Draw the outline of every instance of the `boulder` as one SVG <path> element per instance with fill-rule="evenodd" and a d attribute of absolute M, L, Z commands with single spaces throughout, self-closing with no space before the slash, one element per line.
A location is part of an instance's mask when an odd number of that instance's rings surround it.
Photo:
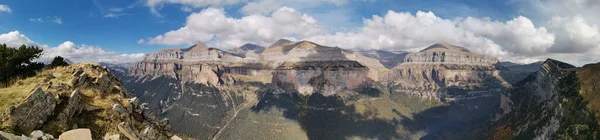
<path fill-rule="evenodd" d="M 88 129 L 75 129 L 63 133 L 59 136 L 59 140 L 92 140 L 92 135 L 90 130 Z"/>
<path fill-rule="evenodd" d="M 66 122 L 76 114 L 79 113 L 83 109 L 81 104 L 80 104 L 82 96 L 81 98 L 81 96 L 78 89 L 75 89 L 71 94 L 68 100 L 67 106 L 65 107 L 57 117 L 60 121 Z"/>
<path fill-rule="evenodd" d="M 37 128 L 39 128 L 47 119 L 53 113 L 58 101 L 53 95 L 44 92 L 41 87 L 38 87 L 9 113 L 7 123 L 11 126 L 15 126 L 15 129 L 21 132 L 30 132 Z"/>
<path fill-rule="evenodd" d="M 177 136 L 178 135 L 174 135 L 169 139 L 172 140 L 181 140 L 183 139 Z"/>
<path fill-rule="evenodd" d="M 22 138 L 21 136 L 17 136 L 13 134 L 4 132 L 2 131 L 0 131 L 0 140 L 21 140 Z"/>

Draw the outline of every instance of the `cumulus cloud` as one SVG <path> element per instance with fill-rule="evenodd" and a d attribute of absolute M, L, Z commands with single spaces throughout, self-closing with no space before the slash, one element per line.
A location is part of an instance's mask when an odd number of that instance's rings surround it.
<path fill-rule="evenodd" d="M 145 1 L 145 5 L 150 8 L 151 13 L 157 16 L 161 17 L 163 15 L 157 10 L 159 9 L 165 4 L 178 4 L 195 8 L 198 8 L 208 6 L 219 6 L 236 4 L 244 2 L 246 2 L 249 0 L 143 0 Z"/>
<path fill-rule="evenodd" d="M 242 45 L 246 43 L 254 43 L 262 45 L 268 45 L 280 38 L 290 38 L 294 40 L 309 40 L 321 44 L 349 49 L 380 50 L 400 50 L 417 51 L 433 43 L 442 42 L 463 46 L 474 52 L 499 57 L 504 61 L 510 61 L 528 63 L 553 58 L 577 64 L 600 61 L 600 24 L 600 19 L 595 17 L 600 16 L 600 2 L 593 0 L 575 0 L 571 1 L 557 0 L 541 0 L 527 1 L 534 4 L 533 11 L 539 13 L 532 19 L 525 16 L 518 16 L 506 21 L 499 21 L 488 18 L 460 17 L 449 19 L 439 17 L 432 12 L 423 12 L 419 11 L 415 13 L 389 11 L 384 15 L 375 15 L 363 19 L 363 25 L 355 30 L 339 32 L 329 32 L 321 25 L 324 20 L 320 22 L 313 17 L 318 14 L 309 15 L 297 11 L 302 7 L 284 7 L 295 2 L 307 2 L 303 0 L 291 1 L 257 0 L 248 2 L 239 11 L 246 15 L 237 19 L 229 16 L 221 9 L 208 8 L 200 12 L 193 13 L 188 17 L 184 26 L 178 29 L 144 40 L 144 43 L 174 45 L 193 44 L 199 42 L 206 42 L 211 46 L 225 49 Z M 197 7 L 229 4 L 225 2 L 198 1 L 192 2 L 181 0 L 149 0 L 147 6 L 158 6 L 164 3 L 176 3 L 191 7 Z M 328 4 L 337 5 L 344 5 L 348 0 L 318 0 L 304 6 Z M 237 3 L 245 1 L 239 0 L 233 0 L 227 2 Z M 522 10 L 527 13 L 532 10 Z"/>
<path fill-rule="evenodd" d="M 278 9 L 283 6 L 291 7 L 297 9 L 305 9 L 317 7 L 323 5 L 333 5 L 337 6 L 344 5 L 349 2 L 347 1 L 349 0 L 258 0 L 250 2 L 249 2 L 244 5 L 240 10 L 242 12 L 248 15 L 255 14 L 261 14 L 265 15 L 277 10 Z"/>
<path fill-rule="evenodd" d="M 74 62 L 93 61 L 104 62 L 119 63 L 136 62 L 142 60 L 145 54 L 119 54 L 115 52 L 106 51 L 99 47 L 91 46 L 83 44 L 78 45 L 70 41 L 66 41 L 56 47 L 52 47 L 48 45 L 43 44 L 39 44 L 33 41 L 18 31 L 14 31 L 4 34 L 0 34 L 0 43 L 4 43 L 11 47 L 17 47 L 23 44 L 30 45 L 34 45 L 38 46 L 44 50 L 42 56 L 39 61 L 46 62 L 44 61 L 49 61 L 56 56 L 61 56 L 69 59 Z"/>
<path fill-rule="evenodd" d="M 4 5 L 0 4 L 0 12 L 5 12 L 10 13 L 11 11 L 11 10 L 8 5 Z"/>
<path fill-rule="evenodd" d="M 548 27 L 557 35 L 557 39 L 554 45 L 550 49 L 551 52 L 556 53 L 584 53 L 589 51 L 600 47 L 600 29 L 597 24 L 593 24 L 586 21 L 587 20 L 580 16 L 576 16 L 571 18 L 557 17 L 553 17 L 548 23 Z"/>
<path fill-rule="evenodd" d="M 35 42 L 29 39 L 29 38 L 22 34 L 18 31 L 12 31 L 5 34 L 0 34 L 0 43 L 5 44 L 10 47 L 18 47 L 24 44 L 27 45 L 32 45 L 36 44 Z"/>
<path fill-rule="evenodd" d="M 252 15 L 239 18 L 228 17 L 222 9 L 208 8 L 200 12 L 194 13 L 187 17 L 186 25 L 177 30 L 173 30 L 161 35 L 148 39 L 146 43 L 153 44 L 179 45 L 186 44 L 194 44 L 198 42 L 205 42 L 213 40 L 215 41 L 211 44 L 216 47 L 226 48 L 237 47 L 241 44 L 248 43 L 266 44 L 271 43 L 282 37 L 292 37 L 303 38 L 323 33 L 323 30 L 314 18 L 287 7 L 282 7 L 268 16 L 258 15 Z"/>
<path fill-rule="evenodd" d="M 544 52 L 553 44 L 554 36 L 542 27 L 535 27 L 531 21 L 524 17 L 518 17 L 506 22 L 492 21 L 488 19 L 480 19 L 469 17 L 463 20 L 451 20 L 438 17 L 433 12 L 418 12 L 414 15 L 406 12 L 401 12 L 389 11 L 386 15 L 382 17 L 376 15 L 369 19 L 364 19 L 364 26 L 358 32 L 340 32 L 333 34 L 312 37 L 307 39 L 332 46 L 338 46 L 349 49 L 403 50 L 416 51 L 434 43 L 443 42 L 463 46 L 473 51 L 489 55 L 500 57 L 512 54 L 521 55 L 537 55 L 538 52 Z"/>

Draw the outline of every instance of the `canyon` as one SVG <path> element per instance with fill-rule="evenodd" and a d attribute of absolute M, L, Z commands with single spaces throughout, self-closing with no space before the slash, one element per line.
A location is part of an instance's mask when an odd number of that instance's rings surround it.
<path fill-rule="evenodd" d="M 497 132 L 481 131 L 482 126 L 492 128 L 504 121 L 517 110 L 521 102 L 511 93 L 518 93 L 528 75 L 536 75 L 542 70 L 551 68 L 549 62 L 524 65 L 502 62 L 497 58 L 476 53 L 461 47 L 443 43 L 434 44 L 418 52 L 355 51 L 321 45 L 308 41 L 293 42 L 289 40 L 282 39 L 266 47 L 250 44 L 225 51 L 199 43 L 184 49 L 166 49 L 149 54 L 140 62 L 127 66 L 107 65 L 129 91 L 148 105 L 149 111 L 156 114 L 161 118 L 169 119 L 172 131 L 180 136 L 199 139 L 241 139 L 249 137 L 259 139 L 393 139 L 488 138 Z M 544 91 L 530 91 L 536 94 Z M 535 87 L 523 87 L 529 89 Z"/>

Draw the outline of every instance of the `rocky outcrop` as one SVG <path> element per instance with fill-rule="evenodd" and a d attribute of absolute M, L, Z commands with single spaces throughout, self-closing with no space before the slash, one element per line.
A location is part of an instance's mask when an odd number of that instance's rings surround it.
<path fill-rule="evenodd" d="M 444 99 L 457 92 L 462 94 L 466 91 L 487 92 L 500 88 L 511 86 L 503 80 L 500 74 L 502 68 L 497 65 L 497 58 L 477 54 L 469 51 L 463 48 L 446 44 L 435 44 L 419 52 L 409 54 L 404 58 L 404 62 L 392 69 L 391 74 L 385 80 L 389 81 L 397 89 L 409 93 L 415 94 L 425 98 Z"/>
<path fill-rule="evenodd" d="M 54 136 L 46 139 L 53 139 L 60 135 L 59 139 L 84 139 L 89 136 L 89 139 L 100 139 L 107 134 L 127 135 L 118 131 L 117 123 L 125 123 L 125 125 L 118 125 L 131 128 L 133 135 L 143 139 L 169 139 L 172 135 L 170 132 L 168 124 L 158 120 L 154 117 L 149 115 L 144 104 L 136 100 L 126 100 L 133 96 L 122 87 L 120 82 L 106 68 L 93 63 L 86 63 L 65 67 L 59 67 L 53 70 L 49 70 L 53 76 L 46 76 L 26 98 L 18 104 L 6 110 L 0 117 L 1 129 L 12 133 L 21 134 L 31 134 L 33 138 L 45 135 L 38 130 L 42 130 Z M 14 139 L 8 138 L 3 134 L 4 139 Z M 126 106 L 120 108 L 112 106 Z M 90 133 L 81 133 L 83 130 Z M 60 75 L 66 77 L 54 77 Z M 88 128 L 81 130 L 76 128 Z"/>
<path fill-rule="evenodd" d="M 326 96 L 333 95 L 343 90 L 352 89 L 357 89 L 372 86 L 373 80 L 368 77 L 369 72 L 368 68 L 355 61 L 333 61 L 329 62 L 323 61 L 320 62 L 310 61 L 304 62 L 285 62 L 273 71 L 273 83 L 278 86 L 289 92 L 296 92 L 305 95 L 310 95 L 314 93 L 320 93 Z"/>
<path fill-rule="evenodd" d="M 447 44 L 442 43 L 438 43 L 431 46 L 419 52 L 409 54 L 404 58 L 404 62 L 409 64 L 413 63 L 424 64 L 449 64 L 472 65 L 492 65 L 498 63 L 498 59 L 494 57 L 491 57 L 474 53 L 464 48 Z"/>
<path fill-rule="evenodd" d="M 509 98 L 508 102 L 510 107 L 501 107 L 496 116 L 500 116 L 501 118 L 488 127 L 480 130 L 487 130 L 483 132 L 477 132 L 481 138 L 486 139 L 492 138 L 497 139 L 508 139 L 512 138 L 523 139 L 595 139 L 600 128 L 594 115 L 591 110 L 586 107 L 588 103 L 584 101 L 580 94 L 580 82 L 574 70 L 574 66 L 555 60 L 549 59 L 543 63 L 541 68 L 536 72 L 515 85 L 514 89 L 504 94 Z"/>
<path fill-rule="evenodd" d="M 54 110 L 58 103 L 60 102 L 55 95 L 43 91 L 40 85 L 33 90 L 30 95 L 15 107 L 11 107 L 7 110 L 6 110 L 2 116 L 3 120 L 2 121 L 4 125 L 13 126 L 15 131 L 24 132 L 29 133 L 43 125 L 47 120 L 54 112 Z"/>

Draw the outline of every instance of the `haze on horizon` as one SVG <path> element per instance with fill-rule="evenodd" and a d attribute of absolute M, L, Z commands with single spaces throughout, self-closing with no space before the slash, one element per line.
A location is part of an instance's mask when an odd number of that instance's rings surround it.
<path fill-rule="evenodd" d="M 529 63 L 551 58 L 567 62 L 579 66 L 600 61 L 600 19 L 594 18 L 600 16 L 600 2 L 595 0 L 535 0 L 529 1 L 503 0 L 481 1 L 475 0 L 459 1 L 431 0 L 427 1 L 387 0 L 229 0 L 197 0 L 193 1 L 179 0 L 88 0 L 68 3 L 62 1 L 0 1 L 0 42 L 15 47 L 23 44 L 40 46 L 45 50 L 42 59 L 49 59 L 61 55 L 75 62 L 92 61 L 119 63 L 140 61 L 146 53 L 166 48 L 183 48 L 201 41 L 209 46 L 226 50 L 250 43 L 267 46 L 282 38 L 296 41 L 301 40 L 308 40 L 319 44 L 353 50 L 417 51 L 437 42 L 442 42 L 465 47 L 474 52 L 497 57 L 504 61 L 510 61 L 520 63 Z"/>

